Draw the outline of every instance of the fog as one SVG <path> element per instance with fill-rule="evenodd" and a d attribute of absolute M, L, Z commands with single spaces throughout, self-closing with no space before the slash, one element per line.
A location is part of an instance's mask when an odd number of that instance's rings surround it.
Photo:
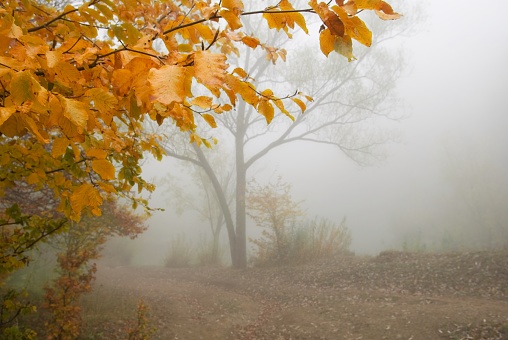
<path fill-rule="evenodd" d="M 468 197 L 460 188 L 473 183 L 478 197 L 490 197 L 491 201 L 478 203 L 485 209 L 493 204 L 506 205 L 508 162 L 507 106 L 508 72 L 508 28 L 503 25 L 508 8 L 508 3 L 498 0 L 482 8 L 471 1 L 426 2 L 422 6 L 426 19 L 417 21 L 414 35 L 396 37 L 393 46 L 402 46 L 407 62 L 403 75 L 397 82 L 395 93 L 399 100 L 392 110 L 404 119 L 387 122 L 387 129 L 398 131 L 397 141 L 385 145 L 386 158 L 366 167 L 360 166 L 330 147 L 297 142 L 275 150 L 248 172 L 262 183 L 279 174 L 292 185 L 294 198 L 299 201 L 310 216 L 320 216 L 339 221 L 345 216 L 353 237 L 351 249 L 358 254 L 376 254 L 385 249 L 401 249 L 405 241 L 415 241 L 429 248 L 438 247 L 443 241 L 445 233 L 472 222 L 466 209 Z M 210 235 L 208 227 L 191 210 L 178 215 L 167 195 L 168 187 L 161 184 L 150 199 L 153 208 L 164 208 L 165 212 L 156 212 L 149 221 L 150 229 L 134 242 L 135 262 L 160 264 L 172 237 L 185 232 L 192 238 L 199 234 Z M 182 164 L 172 158 L 161 162 L 149 161 L 144 166 L 144 176 L 160 184 L 166 173 L 183 177 Z M 256 235 L 256 226 L 250 221 L 247 227 L 250 235 Z M 402 20 L 414 20 L 411 13 L 404 13 Z M 506 224 L 506 215 L 499 217 L 495 218 Z M 395 8 L 400 1 L 392 1 Z"/>

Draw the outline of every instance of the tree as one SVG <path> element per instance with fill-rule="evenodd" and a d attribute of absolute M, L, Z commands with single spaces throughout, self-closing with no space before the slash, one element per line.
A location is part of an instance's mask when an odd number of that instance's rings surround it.
<path fill-rule="evenodd" d="M 50 286 L 46 287 L 44 307 L 52 313 L 52 317 L 46 326 L 47 336 L 51 338 L 74 339 L 79 335 L 81 327 L 81 310 L 79 304 L 79 299 L 82 294 L 91 291 L 91 282 L 95 279 L 96 265 L 90 261 L 100 258 L 100 249 L 110 237 L 117 236 L 127 236 L 133 239 L 145 230 L 144 218 L 133 213 L 116 201 L 108 200 L 103 207 L 103 214 L 100 218 L 88 215 L 83 218 L 79 223 L 71 223 L 66 233 L 61 233 L 51 240 L 51 245 L 59 250 L 57 257 L 57 271 L 59 275 Z"/>
<path fill-rule="evenodd" d="M 240 43 L 250 49 L 261 48 L 273 60 L 286 55 L 242 31 L 242 17 L 262 14 L 269 28 L 290 33 L 296 25 L 307 31 L 305 19 L 301 12 L 316 14 L 324 21 L 319 45 L 326 55 L 335 50 L 350 58 L 353 38 L 368 47 L 372 42 L 371 32 L 356 14 L 365 10 L 373 10 L 383 19 L 394 19 L 399 17 L 385 1 L 358 0 L 331 6 L 311 0 L 308 8 L 296 11 L 288 0 L 258 11 L 245 11 L 241 0 L 228 0 L 217 2 L 185 0 L 162 2 L 148 0 L 132 1 L 91 0 L 76 7 L 68 4 L 62 11 L 31 1 L 6 0 L 0 6 L 0 106 L 0 194 L 17 182 L 25 182 L 40 189 L 45 185 L 53 191 L 58 204 L 57 211 L 77 222 L 85 210 L 99 217 L 102 204 L 109 194 L 130 198 L 134 205 L 148 203 L 131 192 L 134 187 L 140 192 L 154 188 L 142 178 L 139 163 L 146 151 L 160 159 L 163 153 L 155 136 L 144 133 L 142 122 L 150 119 L 160 123 L 168 119 L 182 130 L 190 132 L 190 140 L 198 145 L 211 143 L 195 133 L 197 124 L 217 125 L 213 116 L 230 111 L 240 97 L 270 122 L 273 117 L 275 107 L 289 116 L 282 99 L 268 89 L 257 89 L 243 68 L 228 69 L 227 61 Z M 297 94 L 288 98 L 304 109 L 303 97 Z M 167 52 L 155 51 L 153 41 L 161 41 Z M 197 88 L 206 95 L 194 96 L 193 91 Z M 229 103 L 221 104 L 220 98 L 226 99 Z"/>
<path fill-rule="evenodd" d="M 341 63 L 342 60 L 334 60 L 325 68 L 312 60 L 315 56 L 307 50 L 300 53 L 299 62 L 278 73 L 271 58 L 265 58 L 257 51 L 247 51 L 244 58 L 237 61 L 247 71 L 250 78 L 257 79 L 256 85 L 267 82 L 290 85 L 281 88 L 279 92 L 286 92 L 295 86 L 303 88 L 317 100 L 306 104 L 293 98 L 295 106 L 285 113 L 292 117 L 292 121 L 281 117 L 269 115 L 270 126 L 266 127 L 266 119 L 255 111 L 246 98 L 239 102 L 234 115 L 225 114 L 216 118 L 225 132 L 231 136 L 234 147 L 234 166 L 236 173 L 236 185 L 235 201 L 233 205 L 228 205 L 219 183 L 220 172 L 224 167 L 214 168 L 203 151 L 196 147 L 183 151 L 170 142 L 164 149 L 170 156 L 202 166 L 215 188 L 219 202 L 224 214 L 231 248 L 233 266 L 241 268 L 247 265 L 246 222 L 245 195 L 247 183 L 247 172 L 259 160 L 277 148 L 296 141 L 311 142 L 335 146 L 349 157 L 362 164 L 367 163 L 375 148 L 387 140 L 386 136 L 374 136 L 369 125 L 361 126 L 361 123 L 368 123 L 389 115 L 390 109 L 386 99 L 394 85 L 394 81 L 401 73 L 401 65 L 396 62 L 384 63 L 379 61 L 385 56 L 372 56 L 370 50 L 361 50 L 354 64 Z M 386 29 L 379 38 L 380 43 L 398 33 Z M 279 48 L 276 54 L 281 58 L 285 57 L 285 51 Z M 320 42 L 326 41 L 327 33 L 320 33 Z M 251 31 L 260 31 L 260 26 L 249 25 Z M 322 50 L 327 50 L 321 44 Z M 266 75 L 268 69 L 270 76 Z"/>
<path fill-rule="evenodd" d="M 247 207 L 248 215 L 253 218 L 257 226 L 263 228 L 260 238 L 253 238 L 249 240 L 257 247 L 257 252 L 252 259 L 255 264 L 277 264 L 300 263 L 318 259 L 340 256 L 348 253 L 351 242 L 351 233 L 347 227 L 345 218 L 338 224 L 324 218 L 303 221 L 304 213 L 300 206 L 300 202 L 295 202 L 291 195 L 291 186 L 278 176 L 277 180 L 266 185 L 262 186 L 255 182 L 249 184 L 247 200 Z"/>
<path fill-rule="evenodd" d="M 293 201 L 290 191 L 291 187 L 288 183 L 284 183 L 279 176 L 276 182 L 266 186 L 261 186 L 255 182 L 251 187 L 247 200 L 248 213 L 254 220 L 257 226 L 264 228 L 263 235 L 268 241 L 259 241 L 256 243 L 260 249 L 267 253 L 269 257 L 275 257 L 278 262 L 282 262 L 288 259 L 290 248 L 289 232 L 288 231 L 291 227 L 295 227 L 298 220 L 303 214 L 299 203 Z M 273 246 L 276 249 L 269 249 Z"/>

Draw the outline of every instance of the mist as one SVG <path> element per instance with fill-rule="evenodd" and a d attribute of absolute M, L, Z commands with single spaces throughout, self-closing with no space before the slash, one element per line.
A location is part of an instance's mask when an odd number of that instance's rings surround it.
<path fill-rule="evenodd" d="M 488 206 L 507 198 L 508 189 L 505 175 L 508 171 L 508 138 L 505 130 L 508 124 L 506 99 L 502 97 L 508 85 L 508 69 L 504 63 L 508 58 L 508 29 L 498 27 L 503 20 L 502 14 L 508 5 L 500 1 L 496 2 L 488 16 L 479 15 L 476 8 L 457 1 L 444 3 L 428 2 L 421 6 L 424 19 L 415 19 L 416 13 L 404 13 L 402 20 L 417 20 L 412 34 L 395 37 L 390 46 L 401 47 L 407 64 L 402 76 L 396 81 L 394 94 L 397 99 L 392 106 L 393 113 L 402 119 L 385 121 L 386 131 L 395 132 L 397 137 L 383 146 L 384 157 L 368 166 L 361 166 L 352 161 L 332 147 L 298 142 L 280 148 L 272 152 L 248 172 L 250 177 L 262 182 L 279 175 L 292 185 L 292 194 L 310 216 L 321 216 L 338 222 L 345 217 L 352 234 L 351 250 L 358 254 L 374 255 L 386 249 L 401 249 L 412 243 L 413 247 L 442 250 L 444 241 L 459 247 L 485 247 L 472 241 L 445 239 L 463 228 L 474 238 L 482 234 L 481 226 L 470 227 L 471 221 L 464 195 L 459 187 L 475 182 L 479 187 L 474 190 L 486 200 L 480 205 Z M 145 177 L 160 185 L 151 197 L 151 207 L 166 209 L 153 214 L 149 221 L 150 229 L 135 242 L 136 262 L 160 264 L 172 237 L 181 234 L 187 235 L 190 242 L 210 235 L 209 227 L 190 210 L 177 214 L 171 202 L 171 189 L 162 183 L 167 173 L 185 182 L 185 164 L 170 158 L 161 162 L 149 161 L 144 166 Z M 259 231 L 251 220 L 246 227 L 250 236 L 258 235 Z M 465 173 L 470 167 L 478 167 L 480 172 L 475 175 Z M 506 223 L 506 216 L 496 216 L 502 223 Z M 194 190 L 189 182 L 189 191 Z"/>

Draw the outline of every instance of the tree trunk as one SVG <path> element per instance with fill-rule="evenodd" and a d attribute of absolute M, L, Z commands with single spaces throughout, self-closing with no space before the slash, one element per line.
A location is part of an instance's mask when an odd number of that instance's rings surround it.
<path fill-rule="evenodd" d="M 236 201 L 236 246 L 235 244 L 236 252 L 236 268 L 242 269 L 247 267 L 246 218 L 246 167 L 244 157 L 244 140 L 246 131 L 245 120 L 245 103 L 241 102 L 238 109 L 237 124 L 237 128 L 235 137 L 236 175 L 236 191 L 235 195 Z"/>
<path fill-rule="evenodd" d="M 223 212 L 226 223 L 226 228 L 228 232 L 228 236 L 230 247 L 230 251 L 232 263 L 232 266 L 236 268 L 239 267 L 237 254 L 236 247 L 236 237 L 233 222 L 228 204 L 223 190 L 213 170 L 207 160 L 200 147 L 193 143 L 194 152 L 195 151 L 200 163 L 212 182 L 213 186 L 218 198 L 221 208 Z"/>

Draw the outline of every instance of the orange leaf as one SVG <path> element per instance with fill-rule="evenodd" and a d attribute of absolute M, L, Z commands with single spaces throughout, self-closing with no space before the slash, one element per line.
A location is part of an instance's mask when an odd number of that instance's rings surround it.
<path fill-rule="evenodd" d="M 322 2 L 317 4 L 316 0 L 309 1 L 309 3 L 319 16 L 325 25 L 330 29 L 330 33 L 337 36 L 343 36 L 345 30 L 343 21 L 332 11 L 329 9 L 328 5 Z"/>
<path fill-rule="evenodd" d="M 393 11 L 392 7 L 387 3 L 383 1 L 382 0 L 379 10 L 376 11 L 377 16 L 383 20 L 393 20 L 401 18 L 401 14 L 399 14 Z"/>
<path fill-rule="evenodd" d="M 183 102 L 186 96 L 185 85 L 186 72 L 185 68 L 173 65 L 165 65 L 158 69 L 151 69 L 148 78 L 152 91 L 151 99 L 158 101 L 164 105 L 168 105 L 174 102 L 181 103 Z"/>
<path fill-rule="evenodd" d="M 243 43 L 248 46 L 252 48 L 256 48 L 260 43 L 258 39 L 253 37 L 247 36 L 246 36 L 241 39 L 242 43 Z"/>
<path fill-rule="evenodd" d="M 111 84 L 112 84 L 115 94 L 122 97 L 127 95 L 129 93 L 131 85 L 131 71 L 127 69 L 115 69 L 112 74 Z"/>

